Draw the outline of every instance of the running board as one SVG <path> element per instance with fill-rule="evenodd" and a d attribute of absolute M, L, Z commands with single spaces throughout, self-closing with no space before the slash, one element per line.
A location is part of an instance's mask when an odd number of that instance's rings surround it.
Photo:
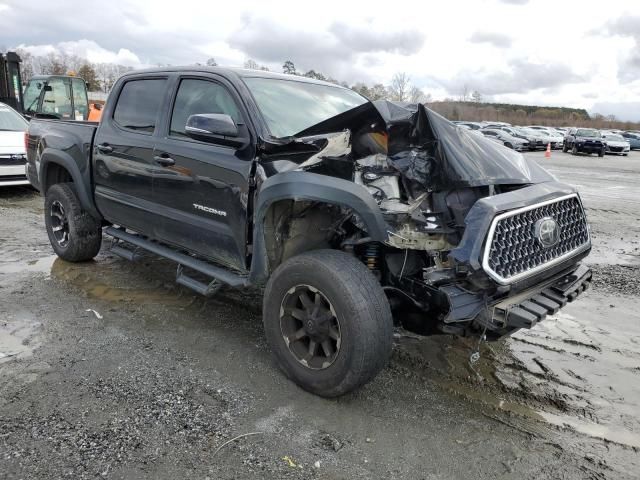
<path fill-rule="evenodd" d="M 226 284 L 236 288 L 248 285 L 247 276 L 242 276 L 225 269 L 176 251 L 171 248 L 149 240 L 137 235 L 129 233 L 120 228 L 108 227 L 104 231 L 108 235 L 175 262 L 179 264 L 176 281 L 181 284 L 205 295 L 211 295 L 220 288 L 221 284 Z M 215 279 L 208 285 L 184 274 L 182 270 L 185 267 L 196 271 Z M 136 254 L 116 245 L 119 250 L 113 252 L 118 255 L 122 254 L 124 258 L 135 260 Z"/>

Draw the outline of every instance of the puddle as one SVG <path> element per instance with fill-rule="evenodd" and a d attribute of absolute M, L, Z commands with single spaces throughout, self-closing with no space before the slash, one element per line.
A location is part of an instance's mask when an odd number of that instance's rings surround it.
<path fill-rule="evenodd" d="M 56 258 L 51 265 L 50 276 L 82 291 L 90 298 L 94 298 L 110 302 L 132 302 L 138 304 L 160 303 L 166 305 L 188 305 L 194 302 L 197 296 L 180 288 L 173 282 L 175 273 L 175 265 L 161 260 L 153 258 L 137 263 L 129 262 L 116 257 L 101 256 L 98 261 L 81 263 L 69 263 Z"/>
<path fill-rule="evenodd" d="M 0 364 L 17 357 L 22 358 L 29 356 L 39 345 L 36 338 L 36 332 L 40 324 L 31 313 L 22 310 L 18 310 L 10 313 L 6 313 L 0 323 Z"/>
<path fill-rule="evenodd" d="M 12 274 L 24 272 L 32 272 L 50 274 L 54 262 L 59 258 L 55 255 L 50 256 L 34 260 L 24 261 L 3 261 L 0 267 L 0 274 Z"/>
<path fill-rule="evenodd" d="M 566 426 L 587 435 L 640 449 L 640 298 L 616 299 L 586 295 L 574 304 L 569 304 L 560 314 L 548 318 L 532 330 L 523 330 L 502 341 L 483 345 L 480 361 L 472 367 L 468 359 L 478 341 L 443 336 L 419 340 L 403 339 L 399 342 L 411 362 L 418 358 L 416 366 L 444 389 L 473 401 L 516 414 L 515 419 L 533 419 L 559 426 Z"/>

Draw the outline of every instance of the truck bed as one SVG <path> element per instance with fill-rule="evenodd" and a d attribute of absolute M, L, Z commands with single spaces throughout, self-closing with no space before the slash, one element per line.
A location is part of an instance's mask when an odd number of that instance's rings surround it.
<path fill-rule="evenodd" d="M 86 185 L 91 185 L 90 167 L 93 141 L 99 122 L 92 122 L 69 120 L 39 119 L 35 118 L 31 120 L 28 132 L 27 149 L 27 177 L 34 188 L 41 190 L 43 172 L 40 167 L 40 157 L 50 152 L 54 152 L 59 163 L 75 165 L 81 177 L 81 181 Z"/>

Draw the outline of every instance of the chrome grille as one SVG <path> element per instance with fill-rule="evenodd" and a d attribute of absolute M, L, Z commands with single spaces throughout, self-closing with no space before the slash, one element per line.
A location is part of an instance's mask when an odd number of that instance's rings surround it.
<path fill-rule="evenodd" d="M 585 215 L 579 198 L 575 194 L 502 214 L 495 218 L 490 229 L 484 254 L 483 267 L 490 276 L 500 283 L 508 283 L 533 274 L 561 261 L 586 248 L 590 245 L 589 233 Z M 553 218 L 560 229 L 559 241 L 551 247 L 544 247 L 535 234 L 535 223 L 547 217 Z"/>

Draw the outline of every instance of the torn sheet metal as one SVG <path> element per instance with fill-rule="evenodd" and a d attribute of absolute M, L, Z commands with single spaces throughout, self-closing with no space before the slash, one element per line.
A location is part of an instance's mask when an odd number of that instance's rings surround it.
<path fill-rule="evenodd" d="M 387 153 L 392 163 L 395 155 L 398 167 L 412 177 L 409 181 L 422 183 L 424 188 L 439 190 L 461 187 L 516 184 L 522 185 L 553 181 L 553 177 L 536 163 L 517 153 L 468 130 L 460 128 L 421 104 L 404 104 L 387 101 L 377 101 L 367 103 L 317 124 L 297 134 L 293 138 L 323 135 L 348 129 L 352 132 L 354 151 L 358 146 L 358 135 L 372 131 L 385 131 L 387 135 Z M 418 157 L 424 162 L 408 162 Z"/>

